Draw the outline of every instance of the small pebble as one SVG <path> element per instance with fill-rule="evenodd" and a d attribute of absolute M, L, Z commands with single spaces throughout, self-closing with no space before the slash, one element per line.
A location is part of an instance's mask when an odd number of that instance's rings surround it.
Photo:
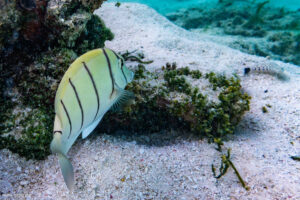
<path fill-rule="evenodd" d="M 145 150 L 143 149 L 145 148 L 142 148 L 139 150 L 140 154 L 143 154 Z"/>
<path fill-rule="evenodd" d="M 21 181 L 20 184 L 23 185 L 27 185 L 28 183 L 28 181 Z"/>

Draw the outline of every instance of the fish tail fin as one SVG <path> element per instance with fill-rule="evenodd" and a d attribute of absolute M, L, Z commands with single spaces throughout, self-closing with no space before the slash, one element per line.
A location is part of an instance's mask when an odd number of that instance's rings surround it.
<path fill-rule="evenodd" d="M 74 187 L 74 174 L 73 167 L 71 163 L 65 155 L 61 153 L 58 153 L 58 157 L 61 168 L 62 174 L 64 178 L 64 180 L 69 190 L 72 191 Z"/>
<path fill-rule="evenodd" d="M 73 167 L 71 163 L 66 156 L 66 152 L 63 147 L 61 143 L 62 135 L 61 121 L 57 115 L 55 116 L 54 129 L 53 133 L 54 133 L 53 139 L 50 145 L 50 150 L 51 148 L 52 153 L 57 153 L 58 155 L 59 162 L 64 180 L 69 190 L 72 191 L 74 187 L 74 174 Z"/>
<path fill-rule="evenodd" d="M 289 75 L 284 71 L 279 71 L 277 74 L 277 78 L 282 81 L 289 81 L 290 79 Z"/>

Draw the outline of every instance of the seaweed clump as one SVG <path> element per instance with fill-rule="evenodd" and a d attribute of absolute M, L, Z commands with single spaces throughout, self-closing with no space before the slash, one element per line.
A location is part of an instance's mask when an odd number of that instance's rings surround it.
<path fill-rule="evenodd" d="M 127 109 L 123 112 L 118 113 L 110 112 L 105 116 L 101 125 L 101 131 L 112 132 L 119 130 L 127 130 L 131 132 L 150 133 L 159 132 L 162 130 L 169 130 L 173 129 L 193 132 L 198 135 L 207 136 L 210 138 L 222 138 L 229 134 L 233 133 L 236 126 L 239 122 L 245 112 L 249 110 L 250 96 L 242 93 L 241 89 L 240 80 L 235 76 L 228 78 L 223 75 L 216 75 L 214 72 L 203 74 L 198 70 L 191 70 L 187 67 L 177 69 L 176 64 L 168 64 L 161 69 L 160 72 L 150 72 L 145 69 L 145 66 L 140 64 L 136 70 L 134 81 L 127 86 L 127 90 L 133 91 L 136 95 L 135 102 Z"/>
<path fill-rule="evenodd" d="M 220 179 L 221 177 L 225 175 L 229 168 L 229 167 L 233 167 L 232 168 L 237 176 L 239 180 L 243 187 L 244 188 L 247 190 L 250 190 L 250 187 L 246 185 L 245 181 L 243 179 L 235 166 L 231 160 L 231 149 L 228 149 L 227 151 L 227 155 L 224 155 L 224 153 L 221 157 L 221 162 L 219 170 L 219 175 L 216 174 L 216 169 L 212 163 L 212 172 L 214 176 L 216 179 Z"/>
<path fill-rule="evenodd" d="M 54 113 L 53 105 L 56 91 L 58 84 L 67 68 L 79 55 L 92 49 L 104 47 L 104 41 L 113 39 L 113 34 L 105 26 L 102 20 L 92 12 L 101 5 L 103 0 L 88 1 L 82 0 L 68 0 L 64 1 L 46 0 L 39 1 L 33 0 L 26 1 L 12 0 L 10 1 L 1 1 L 0 32 L 0 69 L 2 72 L 0 79 L 0 149 L 6 148 L 29 159 L 43 159 L 50 154 L 49 144 L 52 138 L 52 133 Z"/>

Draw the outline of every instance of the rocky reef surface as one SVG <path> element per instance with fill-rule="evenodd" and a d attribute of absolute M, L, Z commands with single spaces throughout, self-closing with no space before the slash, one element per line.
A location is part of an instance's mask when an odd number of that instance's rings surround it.
<path fill-rule="evenodd" d="M 44 0 L 40 1 L 30 0 L 1 0 L 0 14 L 0 66 L 1 72 L 0 87 L 0 148 L 7 148 L 27 158 L 42 159 L 50 153 L 49 148 L 49 143 L 52 137 L 51 132 L 53 120 L 53 105 L 56 89 L 62 76 L 72 61 L 79 55 L 91 49 L 103 47 L 105 41 L 113 39 L 113 34 L 105 26 L 102 20 L 92 12 L 102 4 L 102 0 L 91 1 L 71 0 L 62 1 L 52 0 Z"/>
<path fill-rule="evenodd" d="M 225 35 L 222 43 L 251 54 L 267 57 L 268 56 L 274 59 L 276 59 L 300 65 L 300 14 L 299 10 L 291 11 L 284 8 L 275 8 L 270 5 L 270 1 L 257 2 L 248 0 L 244 1 L 240 1 L 224 0 L 212 5 L 209 3 L 204 3 L 193 7 L 181 9 L 176 12 L 167 14 L 168 19 L 180 26 L 186 29 L 201 33 L 208 33 L 212 35 Z"/>

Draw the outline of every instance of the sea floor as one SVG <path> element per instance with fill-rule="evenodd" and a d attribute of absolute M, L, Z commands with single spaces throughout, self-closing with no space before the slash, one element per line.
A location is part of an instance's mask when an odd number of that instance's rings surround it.
<path fill-rule="evenodd" d="M 148 60 L 155 60 L 152 64 L 147 65 L 147 70 L 154 70 L 164 65 L 168 62 L 176 62 L 178 66 L 186 66 L 206 72 L 211 71 L 229 74 L 234 72 L 241 76 L 241 83 L 244 90 L 252 96 L 251 109 L 244 117 L 233 136 L 226 141 L 224 147 L 232 149 L 232 160 L 250 189 L 246 191 L 241 185 L 231 168 L 224 177 L 218 180 L 213 177 L 211 165 L 219 165 L 221 155 L 214 144 L 209 144 L 206 139 L 200 139 L 188 133 L 181 133 L 174 131 L 170 133 L 159 133 L 150 135 L 117 133 L 113 135 L 102 133 L 96 133 L 84 140 L 79 139 L 68 154 L 74 167 L 76 183 L 74 192 L 70 193 L 65 186 L 56 157 L 52 155 L 43 161 L 28 161 L 6 150 L 0 150 L 0 199 L 35 199 L 39 200 L 82 199 L 86 200 L 93 199 L 240 199 L 300 199 L 300 168 L 299 161 L 292 160 L 290 156 L 300 155 L 300 68 L 294 65 L 246 54 L 241 52 L 211 41 L 208 35 L 189 32 L 175 25 L 149 7 L 141 4 L 123 3 L 117 8 L 114 3 L 104 3 L 102 7 L 96 11 L 115 35 L 115 39 L 105 45 L 119 52 L 132 51 L 136 50 L 143 53 Z M 290 81 L 282 81 L 273 76 L 265 74 L 252 74 L 248 76 L 243 75 L 243 68 L 256 66 L 284 67 L 290 78 Z M 262 106 L 271 105 L 267 113 L 262 113 Z M 127 62 L 128 66 L 137 64 Z"/>
<path fill-rule="evenodd" d="M 211 42 L 216 40 L 223 44 L 250 54 L 267 57 L 268 56 L 272 59 L 280 60 L 286 62 L 295 64 L 300 66 L 300 10 L 292 11 L 285 7 L 276 7 L 276 2 L 272 1 L 265 1 L 262 3 L 258 1 L 246 1 L 223 1 L 219 3 L 212 4 L 211 2 L 200 4 L 193 7 L 184 7 L 166 15 L 169 20 L 186 29 L 194 32 L 208 34 L 212 37 Z"/>

